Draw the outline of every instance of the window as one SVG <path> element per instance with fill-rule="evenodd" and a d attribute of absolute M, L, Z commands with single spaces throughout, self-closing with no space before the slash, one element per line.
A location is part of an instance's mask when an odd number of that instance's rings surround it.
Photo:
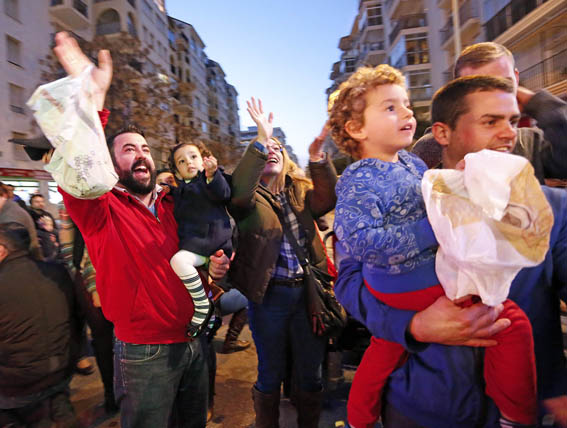
<path fill-rule="evenodd" d="M 102 35 L 118 33 L 121 31 L 120 24 L 120 17 L 117 11 L 113 9 L 108 9 L 99 16 L 97 20 L 96 27 L 96 35 Z"/>
<path fill-rule="evenodd" d="M 4 0 L 4 10 L 5 14 L 16 20 L 20 19 L 19 18 L 19 9 L 18 0 Z"/>
<path fill-rule="evenodd" d="M 357 58 L 345 58 L 341 63 L 341 64 L 340 68 L 342 73 L 350 73 L 355 71 L 356 59 Z"/>
<path fill-rule="evenodd" d="M 427 33 L 418 33 L 414 34 L 405 34 L 406 44 L 406 49 L 407 65 L 424 64 L 429 63 L 428 41 L 427 37 Z"/>
<path fill-rule="evenodd" d="M 201 103 L 199 98 L 197 97 L 195 97 L 195 108 L 196 110 L 200 110 L 201 108 Z"/>
<path fill-rule="evenodd" d="M 131 13 L 128 13 L 127 18 L 127 25 L 128 33 L 133 36 L 136 37 L 137 37 L 137 32 L 134 18 Z"/>
<path fill-rule="evenodd" d="M 420 101 L 429 100 L 433 97 L 433 92 L 431 84 L 430 74 L 430 70 L 421 70 L 417 71 L 410 71 L 408 78 L 408 88 L 410 93 L 410 97 L 412 101 Z"/>
<path fill-rule="evenodd" d="M 208 132 L 208 128 L 207 123 L 203 121 L 201 124 L 202 126 L 202 130 L 205 134 L 206 133 Z"/>
<path fill-rule="evenodd" d="M 367 11 L 368 15 L 368 25 L 382 25 L 382 19 L 381 6 L 377 5 L 379 6 L 375 6 L 369 7 Z"/>
<path fill-rule="evenodd" d="M 7 35 L 6 37 L 7 55 L 7 61 L 17 66 L 21 66 L 21 42 Z"/>
<path fill-rule="evenodd" d="M 24 107 L 24 88 L 10 83 L 9 86 L 10 108 L 13 112 L 21 114 L 25 114 Z"/>

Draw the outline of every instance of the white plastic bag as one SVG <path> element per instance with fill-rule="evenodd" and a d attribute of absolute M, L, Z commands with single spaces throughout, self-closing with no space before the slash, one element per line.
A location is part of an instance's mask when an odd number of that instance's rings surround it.
<path fill-rule="evenodd" d="M 34 111 L 34 115 L 44 134 L 55 149 L 50 162 L 45 168 L 49 172 L 60 187 L 72 196 L 83 199 L 93 199 L 111 190 L 118 180 L 106 143 L 104 133 L 92 95 L 91 66 L 74 78 L 68 77 L 40 86 L 34 93 L 27 104 Z"/>
<path fill-rule="evenodd" d="M 440 246 L 436 256 L 436 272 L 448 298 L 457 299 L 470 294 L 480 296 L 484 304 L 492 306 L 500 304 L 507 298 L 512 281 L 521 268 L 539 265 L 543 261 L 548 250 L 550 233 L 553 223 L 553 213 L 528 161 L 521 157 L 488 150 L 465 155 L 465 170 L 427 170 L 422 181 L 422 191 L 429 219 Z"/>

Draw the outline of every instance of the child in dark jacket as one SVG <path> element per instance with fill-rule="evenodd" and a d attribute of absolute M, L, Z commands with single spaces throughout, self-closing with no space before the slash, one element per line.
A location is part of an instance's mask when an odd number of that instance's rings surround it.
<path fill-rule="evenodd" d="M 230 219 L 225 206 L 230 200 L 231 194 L 229 176 L 225 174 L 217 166 L 217 160 L 205 147 L 201 142 L 180 143 L 171 150 L 170 163 L 176 178 L 177 187 L 173 188 L 173 195 L 175 203 L 174 215 L 178 225 L 179 244 L 180 249 L 172 258 L 170 263 L 173 269 L 183 282 L 194 302 L 195 312 L 187 328 L 187 336 L 196 337 L 203 331 L 210 319 L 213 312 L 213 306 L 206 294 L 196 267 L 205 264 L 209 256 L 221 248 L 229 258 L 232 253 L 231 230 Z"/>

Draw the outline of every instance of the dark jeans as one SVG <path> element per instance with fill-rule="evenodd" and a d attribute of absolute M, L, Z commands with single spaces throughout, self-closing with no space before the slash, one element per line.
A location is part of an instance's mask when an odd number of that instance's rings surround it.
<path fill-rule="evenodd" d="M 204 428 L 206 424 L 208 375 L 205 358 L 200 340 L 184 343 L 142 345 L 126 343 L 116 339 L 115 346 L 115 377 L 114 382 L 116 399 L 120 406 L 121 416 L 121 428 L 137 427 L 159 428 L 170 426 L 188 428 Z"/>
<path fill-rule="evenodd" d="M 272 393 L 279 390 L 281 384 L 286 374 L 286 355 L 290 347 L 296 384 L 300 390 L 310 392 L 319 392 L 322 388 L 321 370 L 324 356 L 326 340 L 313 334 L 306 313 L 306 306 L 302 287 L 296 288 L 281 286 L 269 286 L 261 305 L 249 301 L 249 323 L 257 349 L 258 359 L 258 378 L 255 387 L 263 393 Z"/>
<path fill-rule="evenodd" d="M 85 285 L 81 278 L 77 277 L 75 280 L 76 294 L 81 311 L 85 318 L 87 323 L 91 330 L 92 338 L 92 345 L 96 362 L 100 372 L 105 392 L 105 397 L 112 396 L 113 386 L 113 324 L 106 319 L 103 314 L 101 309 L 94 306 L 92 302 L 92 295 L 86 290 Z"/>

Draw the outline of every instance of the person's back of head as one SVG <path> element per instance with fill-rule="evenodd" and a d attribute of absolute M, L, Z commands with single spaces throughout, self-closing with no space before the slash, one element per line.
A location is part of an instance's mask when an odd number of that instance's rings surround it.
<path fill-rule="evenodd" d="M 501 58 L 507 58 L 511 63 L 512 67 L 514 67 L 514 59 L 512 53 L 503 45 L 493 42 L 483 42 L 468 46 L 461 52 L 455 64 L 453 77 L 456 78 L 461 77 L 461 73 L 463 69 L 469 68 L 474 70 L 480 68 Z"/>
<path fill-rule="evenodd" d="M 0 262 L 4 260 L 8 255 L 17 252 L 24 252 L 28 251 L 30 244 L 30 236 L 26 227 L 19 223 L 13 222 L 9 222 L 7 223 L 0 224 Z"/>
<path fill-rule="evenodd" d="M 30 242 L 30 236 L 28 231 L 26 227 L 19 223 L 15 222 L 6 223 L 0 224 L 0 245 L 4 245 L 8 247 L 11 251 L 16 251 L 29 248 Z"/>

